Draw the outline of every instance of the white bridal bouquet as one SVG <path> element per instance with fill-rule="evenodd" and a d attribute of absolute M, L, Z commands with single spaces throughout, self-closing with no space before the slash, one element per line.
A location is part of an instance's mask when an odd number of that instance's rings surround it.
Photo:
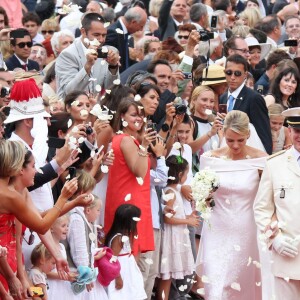
<path fill-rule="evenodd" d="M 206 168 L 196 173 L 194 177 L 191 185 L 193 197 L 195 201 L 196 206 L 196 210 L 200 212 L 202 217 L 206 222 L 210 218 L 212 210 L 213 202 L 209 207 L 207 200 L 211 199 L 211 193 L 217 190 L 220 184 L 218 174 L 217 176 L 216 172 L 208 168 Z"/>

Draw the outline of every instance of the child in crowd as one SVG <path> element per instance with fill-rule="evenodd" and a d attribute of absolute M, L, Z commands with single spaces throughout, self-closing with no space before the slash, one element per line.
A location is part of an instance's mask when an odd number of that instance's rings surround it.
<path fill-rule="evenodd" d="M 43 295 L 43 300 L 45 300 L 49 299 L 47 293 L 47 289 L 48 287 L 47 282 L 47 278 L 46 274 L 48 273 L 55 268 L 55 260 L 54 258 L 45 246 L 44 244 L 40 243 L 33 250 L 31 254 L 31 262 L 33 266 L 29 272 L 28 275 L 34 286 L 42 288 L 44 296 Z"/>
<path fill-rule="evenodd" d="M 292 144 L 291 139 L 289 135 L 288 128 L 287 128 L 283 126 L 285 119 L 285 117 L 280 113 L 282 113 L 284 109 L 281 104 L 275 103 L 268 106 L 268 110 L 269 114 L 271 130 L 272 134 L 273 148 L 273 153 L 289 148 Z"/>
<path fill-rule="evenodd" d="M 110 230 L 107 235 L 105 244 L 112 249 L 115 256 L 118 256 L 118 259 L 121 265 L 121 269 L 120 276 L 110 283 L 108 287 L 108 292 L 109 300 L 118 300 L 122 299 L 139 300 L 143 300 L 147 298 L 144 288 L 143 278 L 131 250 L 135 239 L 138 239 L 137 232 L 137 223 L 141 217 L 141 211 L 137 206 L 129 204 L 122 204 L 117 209 L 115 213 L 113 223 Z"/>
<path fill-rule="evenodd" d="M 49 294 L 49 299 L 58 299 L 60 298 L 65 300 L 75 298 L 71 288 L 70 282 L 75 281 L 78 273 L 70 272 L 68 274 L 69 278 L 68 279 L 69 281 L 62 280 L 59 276 L 57 272 L 56 268 L 47 274 L 48 281 L 49 287 L 48 296 Z M 64 259 L 68 259 L 64 245 L 59 241 L 66 240 L 68 231 L 69 223 L 69 216 L 66 214 L 57 219 L 51 228 L 51 232 L 55 243 L 57 247 L 60 251 Z"/>
<path fill-rule="evenodd" d="M 165 228 L 162 239 L 162 247 L 160 279 L 158 286 L 158 300 L 169 299 L 170 288 L 172 279 L 184 279 L 184 276 L 192 275 L 194 271 L 194 262 L 189 235 L 189 231 L 186 225 L 193 226 L 197 226 L 199 223 L 199 218 L 193 214 L 186 216 L 180 191 L 178 191 L 177 186 L 182 184 L 186 181 L 189 170 L 188 162 L 180 155 L 177 156 L 173 155 L 168 157 L 166 162 L 169 169 L 168 175 L 169 177 L 167 186 L 162 197 L 165 203 L 176 211 L 175 215 L 165 215 Z"/>

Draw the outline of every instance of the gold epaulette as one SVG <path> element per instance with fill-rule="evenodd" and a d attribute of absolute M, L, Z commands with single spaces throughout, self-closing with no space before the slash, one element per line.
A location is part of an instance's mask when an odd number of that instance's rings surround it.
<path fill-rule="evenodd" d="M 282 154 L 286 152 L 288 150 L 283 150 L 278 152 L 277 152 L 271 155 L 266 159 L 269 160 Z"/>

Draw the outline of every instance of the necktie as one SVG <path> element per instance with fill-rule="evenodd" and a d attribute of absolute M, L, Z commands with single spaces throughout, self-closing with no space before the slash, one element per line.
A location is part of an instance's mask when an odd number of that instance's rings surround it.
<path fill-rule="evenodd" d="M 235 99 L 231 94 L 228 99 L 228 112 L 229 112 L 233 109 L 234 103 L 234 99 Z"/>
<path fill-rule="evenodd" d="M 23 64 L 22 67 L 26 72 L 27 70 L 27 64 Z"/>
<path fill-rule="evenodd" d="M 125 56 L 125 68 L 127 69 L 129 66 L 129 56 L 128 41 L 128 34 L 125 34 L 124 36 Z"/>

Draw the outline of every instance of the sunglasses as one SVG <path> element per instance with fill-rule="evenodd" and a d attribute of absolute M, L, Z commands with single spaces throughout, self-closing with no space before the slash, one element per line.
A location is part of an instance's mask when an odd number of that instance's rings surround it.
<path fill-rule="evenodd" d="M 32 42 L 21 42 L 16 45 L 20 48 L 25 48 L 26 45 L 29 49 L 30 48 L 34 45 L 33 44 Z"/>
<path fill-rule="evenodd" d="M 234 74 L 234 76 L 238 77 L 242 76 L 242 72 L 240 71 L 225 70 L 224 73 L 229 76 L 233 76 L 231 75 Z"/>
<path fill-rule="evenodd" d="M 53 30 L 43 30 L 40 32 L 44 35 L 48 33 L 48 34 L 53 35 L 55 31 Z"/>
<path fill-rule="evenodd" d="M 30 230 L 30 235 L 28 241 L 24 238 L 26 237 L 24 235 L 23 238 L 28 245 L 32 245 L 33 244 L 35 240 L 35 235 L 34 237 L 33 232 L 34 231 Z"/>
<path fill-rule="evenodd" d="M 186 39 L 186 41 L 189 37 L 189 35 L 178 35 L 178 38 L 181 39 Z"/>

